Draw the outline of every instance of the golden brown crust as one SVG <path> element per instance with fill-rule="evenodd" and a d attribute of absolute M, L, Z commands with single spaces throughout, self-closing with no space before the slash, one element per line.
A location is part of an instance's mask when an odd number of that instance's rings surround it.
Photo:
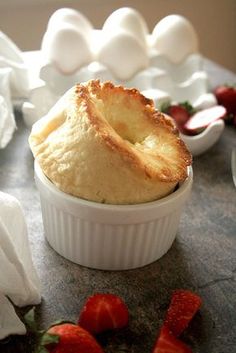
<path fill-rule="evenodd" d="M 135 88 L 130 89 L 119 86 L 115 86 L 110 82 L 100 83 L 100 80 L 91 80 L 86 86 L 80 85 L 76 85 L 75 92 L 78 98 L 77 101 L 77 105 L 81 104 L 81 99 L 85 100 L 86 109 L 90 122 L 109 148 L 118 152 L 123 158 L 125 162 L 130 163 L 138 170 L 143 170 L 147 177 L 152 178 L 167 182 L 172 182 L 184 180 L 187 176 L 187 166 L 191 165 L 192 161 L 192 157 L 185 144 L 180 138 L 178 130 L 172 118 L 160 112 L 155 109 L 153 100 L 146 98 Z M 165 165 L 162 170 L 154 168 L 150 165 L 146 164 L 142 157 L 135 153 L 134 149 L 117 135 L 115 134 L 108 133 L 110 126 L 103 121 L 97 116 L 93 114 L 91 107 L 91 93 L 99 99 L 106 100 L 106 97 L 111 96 L 118 96 L 122 94 L 126 96 L 127 101 L 134 100 L 140 104 L 140 109 L 143 109 L 143 117 L 149 121 L 153 128 L 154 132 L 158 133 L 159 129 L 163 129 L 166 135 L 175 135 L 173 142 L 173 148 L 175 149 L 178 162 L 178 167 L 174 174 L 171 167 L 168 166 L 169 162 L 162 154 L 158 153 L 154 157 L 159 160 Z"/>
<path fill-rule="evenodd" d="M 110 82 L 101 83 L 97 80 L 92 80 L 86 83 L 79 84 L 70 89 L 49 112 L 48 114 L 34 125 L 29 140 L 30 145 L 34 155 L 44 172 L 53 183 L 64 192 L 93 201 L 117 204 L 129 204 L 145 202 L 155 200 L 167 195 L 174 190 L 177 183 L 184 180 L 187 176 L 187 168 L 192 162 L 191 156 L 184 143 L 180 138 L 176 126 L 171 118 L 156 110 L 153 101 L 143 96 L 138 90 L 115 86 Z"/>

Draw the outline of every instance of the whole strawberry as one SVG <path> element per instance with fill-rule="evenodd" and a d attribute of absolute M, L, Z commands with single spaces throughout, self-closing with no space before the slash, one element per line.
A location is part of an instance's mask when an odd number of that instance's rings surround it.
<path fill-rule="evenodd" d="M 161 111 L 165 113 L 174 119 L 176 125 L 181 133 L 186 134 L 185 125 L 187 123 L 191 116 L 195 111 L 191 104 L 188 101 L 177 104 L 170 104 L 164 105 L 161 109 Z"/>
<path fill-rule="evenodd" d="M 108 330 L 122 328 L 128 324 L 129 317 L 128 310 L 126 305 L 121 298 L 116 295 L 108 293 L 100 293 L 89 297 L 84 306 L 81 312 L 79 319 L 79 325 L 88 331 L 95 334 Z"/>
<path fill-rule="evenodd" d="M 229 115 L 236 115 L 236 88 L 235 86 L 221 85 L 214 90 L 214 93 L 217 99 L 218 103 L 218 104 L 222 105 L 226 108 L 228 116 Z"/>
<path fill-rule="evenodd" d="M 184 129 L 183 128 L 186 122 L 189 120 L 190 116 L 187 110 L 183 107 L 179 105 L 172 105 L 168 110 L 168 115 L 169 115 L 174 119 L 179 130 L 184 133 Z"/>
<path fill-rule="evenodd" d="M 39 348 L 38 352 L 61 353 L 104 353 L 103 349 L 100 346 L 92 335 L 88 332 L 79 326 L 74 324 L 69 323 L 59 324 L 60 325 L 53 326 L 45 333 L 41 340 L 41 351 Z"/>

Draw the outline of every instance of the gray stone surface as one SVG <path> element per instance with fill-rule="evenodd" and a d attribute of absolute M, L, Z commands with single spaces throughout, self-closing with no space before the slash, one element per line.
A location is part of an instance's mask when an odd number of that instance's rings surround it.
<path fill-rule="evenodd" d="M 42 303 L 36 307 L 36 319 L 40 328 L 45 328 L 52 322 L 61 318 L 76 321 L 85 299 L 94 292 L 110 292 L 120 295 L 128 305 L 130 313 L 130 323 L 128 328 L 117 332 L 101 335 L 99 339 L 107 353 L 119 352 L 119 347 L 126 345 L 127 352 L 146 353 L 151 352 L 157 333 L 162 323 L 173 289 L 183 288 L 195 291 L 202 297 L 203 303 L 202 307 L 183 336 L 183 340 L 191 346 L 194 353 L 236 353 L 236 190 L 233 184 L 230 166 L 231 148 L 236 145 L 236 128 L 227 126 L 220 140 L 213 148 L 203 155 L 195 158 L 193 163 L 194 177 L 193 191 L 182 216 L 176 240 L 170 250 L 162 259 L 141 269 L 115 272 L 92 270 L 72 263 L 57 255 L 44 238 L 38 193 L 34 184 L 33 169 L 33 159 L 27 143 L 29 132 L 25 127 L 19 114 L 17 121 L 18 128 L 13 139 L 6 149 L 0 151 L 0 190 L 11 194 L 18 198 L 23 207 L 27 223 L 34 262 L 42 283 Z M 27 353 L 33 351 L 34 338 L 30 336 L 19 337 L 15 336 L 0 342 L 0 353 Z M 17 311 L 21 317 L 29 308 L 24 308 Z"/>

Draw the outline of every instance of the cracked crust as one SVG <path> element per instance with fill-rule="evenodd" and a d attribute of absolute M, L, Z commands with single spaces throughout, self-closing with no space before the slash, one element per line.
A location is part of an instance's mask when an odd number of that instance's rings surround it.
<path fill-rule="evenodd" d="M 48 114 L 34 125 L 29 140 L 32 151 L 45 174 L 54 183 L 63 191 L 73 195 L 93 201 L 117 204 L 131 204 L 145 202 L 161 198 L 172 192 L 176 185 L 187 177 L 187 168 L 192 162 L 191 156 L 184 143 L 180 138 L 178 131 L 171 118 L 155 110 L 153 101 L 144 97 L 137 89 L 128 89 L 121 86 L 115 86 L 110 82 L 101 83 L 97 80 L 92 80 L 87 83 L 78 84 L 68 91 Z"/>

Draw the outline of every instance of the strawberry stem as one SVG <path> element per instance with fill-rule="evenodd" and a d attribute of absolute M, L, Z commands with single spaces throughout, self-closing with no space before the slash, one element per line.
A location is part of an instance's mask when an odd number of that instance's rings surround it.
<path fill-rule="evenodd" d="M 160 111 L 166 114 L 168 114 L 169 108 L 174 105 L 177 105 L 182 107 L 188 112 L 190 116 L 194 114 L 196 111 L 193 106 L 192 106 L 190 102 L 186 101 L 180 102 L 176 104 L 171 104 L 171 102 L 169 101 L 163 103 L 160 108 Z"/>
<path fill-rule="evenodd" d="M 37 353 L 49 353 L 49 351 L 45 348 L 46 347 L 40 346 L 36 348 L 38 349 L 34 352 Z"/>
<path fill-rule="evenodd" d="M 167 114 L 169 109 L 171 105 L 170 101 L 166 102 L 163 102 L 163 103 L 160 108 L 160 111 Z"/>
<path fill-rule="evenodd" d="M 58 343 L 59 341 L 59 336 L 54 334 L 44 333 L 41 338 L 41 342 L 40 340 L 41 345 L 45 346 L 53 343 Z"/>
<path fill-rule="evenodd" d="M 32 307 L 24 316 L 24 322 L 27 327 L 28 330 L 36 336 L 36 342 L 37 340 L 36 346 L 35 353 L 49 353 L 48 349 L 44 346 L 46 346 L 50 344 L 54 344 L 59 342 L 59 336 L 57 335 L 47 333 L 45 330 L 38 330 L 37 325 L 35 319 L 35 307 Z M 52 326 L 54 326 L 61 323 L 66 321 L 59 320 L 61 321 L 57 320 Z"/>
<path fill-rule="evenodd" d="M 186 109 L 189 114 L 189 115 L 193 115 L 196 111 L 196 109 L 194 109 L 192 105 L 187 101 L 183 101 L 185 102 L 180 102 L 179 105 Z"/>
<path fill-rule="evenodd" d="M 36 332 L 38 332 L 37 327 L 35 320 L 35 307 L 31 308 L 24 316 L 24 322 L 27 327 L 29 331 Z"/>

